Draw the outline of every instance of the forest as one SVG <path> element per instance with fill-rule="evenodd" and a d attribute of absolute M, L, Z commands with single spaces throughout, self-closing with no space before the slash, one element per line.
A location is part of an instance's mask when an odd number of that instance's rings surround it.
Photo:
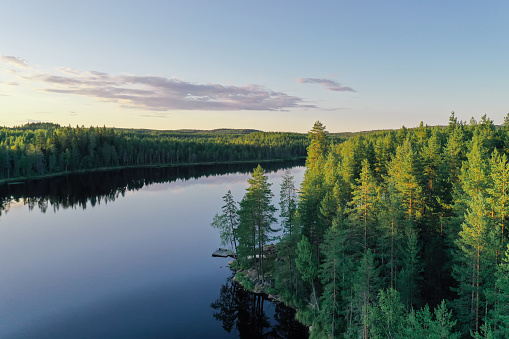
<path fill-rule="evenodd" d="M 64 127 L 51 123 L 30 123 L 22 126 L 10 128 L 4 127 L 0 129 L 0 180 L 12 180 L 50 175 L 119 167 L 152 166 L 156 165 L 169 166 L 187 164 L 291 159 L 305 156 L 309 142 L 305 134 L 274 132 L 264 132 L 253 130 L 232 130 L 224 129 L 208 131 L 186 130 L 169 131 L 120 129 L 101 127 Z"/>
<path fill-rule="evenodd" d="M 479 121 L 460 122 L 452 112 L 448 126 L 431 127 L 423 124 L 416 128 L 358 134 L 341 143 L 330 138 L 323 124 L 316 122 L 309 134 L 305 176 L 298 190 L 289 171 L 285 173 L 280 190 L 279 214 L 281 222 L 277 224 L 270 185 L 260 165 L 254 170 L 244 197 L 238 204 L 230 192 L 223 197 L 225 204 L 212 223 L 220 232 L 223 243 L 236 251 L 237 259 L 232 266 L 237 271 L 236 280 L 253 289 L 253 282 L 246 279 L 247 270 L 257 269 L 257 282 L 266 293 L 277 294 L 284 303 L 298 310 L 295 318 L 310 328 L 310 338 L 509 338 L 509 251 L 507 229 L 509 213 L 509 114 L 502 126 L 497 126 L 485 115 Z M 276 257 L 271 259 L 267 252 L 270 243 L 276 243 Z"/>

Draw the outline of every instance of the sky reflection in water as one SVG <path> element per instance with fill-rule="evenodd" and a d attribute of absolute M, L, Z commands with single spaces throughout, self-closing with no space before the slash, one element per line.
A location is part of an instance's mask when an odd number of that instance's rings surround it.
<path fill-rule="evenodd" d="M 220 288 L 231 272 L 224 266 L 228 260 L 209 256 L 220 243 L 218 232 L 209 226 L 213 215 L 221 210 L 223 196 L 230 188 L 236 200 L 241 200 L 247 186 L 248 174 L 234 173 L 185 180 L 174 177 L 172 182 L 150 184 L 136 191 L 127 191 L 115 199 L 91 206 L 90 202 L 68 208 L 58 208 L 54 214 L 51 201 L 45 214 L 38 208 L 14 208 L 0 216 L 0 337 L 30 337 L 55 338 L 78 334 L 88 337 L 155 337 L 159 336 L 186 337 L 224 337 L 229 334 L 222 329 L 222 324 L 213 318 L 214 311 L 209 305 L 219 297 Z M 280 181 L 283 170 L 269 174 L 275 196 L 273 202 L 277 206 Z M 298 183 L 302 179 L 304 167 L 296 167 L 291 170 Z M 231 337 L 237 337 L 238 333 L 232 332 Z"/>

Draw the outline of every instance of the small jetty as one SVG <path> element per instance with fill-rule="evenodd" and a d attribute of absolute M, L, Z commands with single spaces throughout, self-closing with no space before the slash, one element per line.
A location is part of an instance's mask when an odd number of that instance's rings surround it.
<path fill-rule="evenodd" d="M 235 256 L 234 252 L 228 249 L 224 248 L 218 248 L 217 250 L 212 253 L 212 257 L 230 257 L 235 258 Z"/>

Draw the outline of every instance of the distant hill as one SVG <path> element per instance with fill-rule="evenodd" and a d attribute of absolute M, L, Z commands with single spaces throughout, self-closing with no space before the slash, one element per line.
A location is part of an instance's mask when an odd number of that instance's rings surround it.
<path fill-rule="evenodd" d="M 233 135 L 244 135 L 263 131 L 252 129 L 228 129 L 226 128 L 209 130 L 189 129 L 163 130 L 141 129 L 119 128 L 112 128 L 117 131 L 128 132 L 134 132 L 144 134 L 170 134 L 193 135 L 198 135 L 196 134 L 205 135 L 203 134 L 212 135 L 226 135 L 224 134 Z"/>
<path fill-rule="evenodd" d="M 25 124 L 19 127 L 15 126 L 14 129 L 25 130 L 34 130 L 41 129 L 46 130 L 55 129 L 61 127 L 59 124 L 48 122 L 33 122 Z"/>

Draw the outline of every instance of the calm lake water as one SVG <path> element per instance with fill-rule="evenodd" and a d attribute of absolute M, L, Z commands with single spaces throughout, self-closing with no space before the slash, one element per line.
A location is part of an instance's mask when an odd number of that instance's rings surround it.
<path fill-rule="evenodd" d="M 307 338 L 307 330 L 294 321 L 292 311 L 242 290 L 231 281 L 231 272 L 226 265 L 230 259 L 212 258 L 211 254 L 220 244 L 218 231 L 210 227 L 210 223 L 223 204 L 222 197 L 229 189 L 238 202 L 244 195 L 252 165 L 223 165 L 158 169 L 137 169 L 62 177 L 0 187 L 0 338 L 7 338 L 250 338 Z M 273 205 L 278 206 L 281 177 L 285 168 L 291 167 L 298 186 L 304 174 L 302 162 L 261 165 L 267 170 L 274 195 Z"/>

